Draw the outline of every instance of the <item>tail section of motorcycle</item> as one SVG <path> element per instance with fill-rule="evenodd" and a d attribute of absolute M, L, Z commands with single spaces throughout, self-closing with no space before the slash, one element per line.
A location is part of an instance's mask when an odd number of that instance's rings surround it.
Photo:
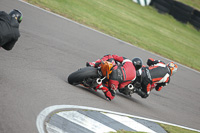
<path fill-rule="evenodd" d="M 120 93 L 124 93 L 122 94 L 130 96 L 134 93 L 136 93 L 137 89 L 138 88 L 135 88 L 132 84 L 128 84 L 127 86 L 121 89 L 118 89 Z"/>

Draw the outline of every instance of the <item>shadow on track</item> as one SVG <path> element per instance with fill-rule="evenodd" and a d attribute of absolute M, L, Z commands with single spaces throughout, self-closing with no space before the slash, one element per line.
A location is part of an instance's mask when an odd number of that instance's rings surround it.
<path fill-rule="evenodd" d="M 86 92 L 88 92 L 101 98 L 107 101 L 108 101 L 105 97 L 103 93 L 101 93 L 101 90 L 97 90 L 97 93 L 95 90 L 88 88 L 85 87 L 80 85 L 75 85 L 77 86 L 72 85 L 73 86 Z M 70 85 L 72 84 L 69 84 L 67 81 L 66 83 Z"/>
<path fill-rule="evenodd" d="M 144 104 L 142 102 L 132 97 L 128 96 L 125 95 L 118 92 L 117 91 L 117 95 L 124 98 L 128 100 L 130 100 L 135 103 L 140 104 Z"/>

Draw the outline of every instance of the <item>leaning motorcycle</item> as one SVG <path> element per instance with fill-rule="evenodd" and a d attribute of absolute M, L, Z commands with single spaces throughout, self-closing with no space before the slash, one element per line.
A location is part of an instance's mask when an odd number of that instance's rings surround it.
<path fill-rule="evenodd" d="M 87 88 L 94 89 L 96 89 L 97 86 L 102 83 L 102 84 L 107 85 L 108 83 L 109 75 L 112 73 L 113 65 L 111 62 L 105 61 L 101 61 L 99 67 L 87 67 L 81 68 L 76 71 L 72 73 L 68 76 L 68 83 L 72 85 L 81 85 Z M 119 92 L 124 94 L 125 95 L 130 96 L 134 93 L 136 93 L 137 89 L 132 83 L 130 83 L 125 87 L 118 90 Z"/>
<path fill-rule="evenodd" d="M 113 65 L 111 63 L 107 61 L 102 61 L 99 67 L 95 68 L 96 67 L 87 67 L 81 68 L 78 70 L 72 73 L 68 76 L 68 83 L 72 84 L 73 85 L 83 85 L 84 87 L 91 88 L 97 88 L 95 87 L 102 83 L 106 84 L 107 80 L 108 78 L 109 80 L 109 74 L 113 73 L 112 72 Z"/>

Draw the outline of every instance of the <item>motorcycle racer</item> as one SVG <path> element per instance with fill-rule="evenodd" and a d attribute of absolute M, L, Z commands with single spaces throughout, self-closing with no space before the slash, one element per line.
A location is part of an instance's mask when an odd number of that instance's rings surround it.
<path fill-rule="evenodd" d="M 148 67 L 144 66 L 141 68 L 142 72 L 141 74 L 137 76 L 137 80 L 134 80 L 141 83 L 141 87 L 137 87 L 141 89 L 136 89 L 136 93 L 140 95 L 143 98 L 147 98 L 149 95 L 151 90 L 154 88 L 157 90 L 155 91 L 160 91 L 162 88 L 168 84 L 169 84 L 171 76 L 177 71 L 178 67 L 174 62 L 171 62 L 166 65 L 163 61 L 157 60 L 155 60 L 151 58 L 150 57 L 147 61 L 147 63 Z"/>
<path fill-rule="evenodd" d="M 94 62 L 87 62 L 86 65 L 87 66 L 99 67 L 101 63 L 101 61 L 108 61 L 112 63 L 113 65 L 112 69 L 112 73 L 108 75 L 104 75 L 102 76 L 106 76 L 108 80 L 108 84 L 102 84 L 102 83 L 97 86 L 96 89 L 101 89 L 104 93 L 107 99 L 111 100 L 114 99 L 115 95 L 117 89 L 123 88 L 136 79 L 136 71 L 141 68 L 142 64 L 142 60 L 139 58 L 134 58 L 132 61 L 124 57 L 116 55 L 112 55 L 108 54 L 110 55 L 106 55 L 100 59 Z M 119 63 L 119 64 L 117 63 L 118 61 Z"/>

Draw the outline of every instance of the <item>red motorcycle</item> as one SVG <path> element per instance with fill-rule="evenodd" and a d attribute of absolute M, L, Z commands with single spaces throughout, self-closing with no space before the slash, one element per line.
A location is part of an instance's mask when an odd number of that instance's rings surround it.
<path fill-rule="evenodd" d="M 105 85 L 109 84 L 108 83 L 109 75 L 110 74 L 112 73 L 112 69 L 113 65 L 111 62 L 106 61 L 102 61 L 98 68 L 92 67 L 87 67 L 81 68 L 76 71 L 72 73 L 68 76 L 68 83 L 74 85 L 81 85 L 87 88 L 94 89 L 96 89 L 97 86 L 102 83 Z M 136 93 L 138 88 L 132 82 L 125 87 L 117 90 L 119 91 L 119 92 L 124 94 L 125 95 L 130 96 L 134 93 Z M 151 90 L 155 88 L 155 84 L 154 83 L 151 87 Z"/>

